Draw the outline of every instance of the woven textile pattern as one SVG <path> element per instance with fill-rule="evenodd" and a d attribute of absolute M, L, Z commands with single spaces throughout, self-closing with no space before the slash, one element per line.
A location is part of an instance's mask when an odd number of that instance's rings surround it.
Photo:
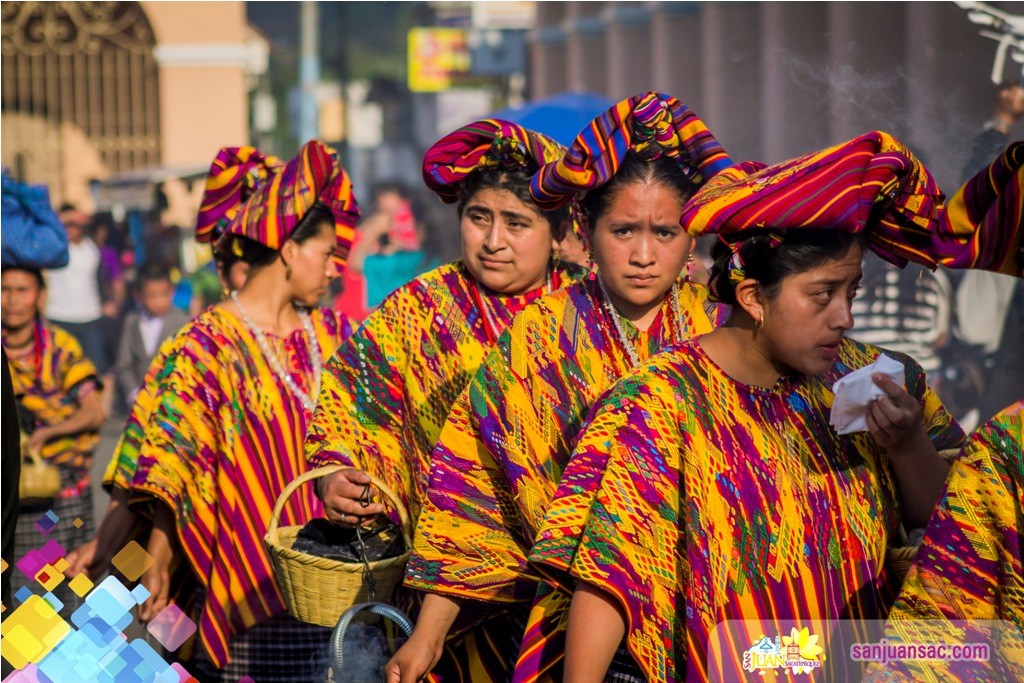
<path fill-rule="evenodd" d="M 207 599 L 199 621 L 200 639 L 217 667 L 227 662 L 228 643 L 234 635 L 285 611 L 263 541 L 275 501 L 286 485 L 307 469 L 301 443 L 311 416 L 275 373 L 245 323 L 217 305 L 206 310 L 163 347 L 150 373 L 141 407 L 136 408 L 115 457 L 123 477 L 135 467 L 129 489 L 133 500 L 152 495 L 168 504 L 175 513 L 182 548 L 197 578 L 206 589 Z M 313 387 L 312 364 L 305 332 L 301 327 L 286 337 L 268 336 L 268 341 L 296 383 L 307 392 Z M 322 354 L 332 354 L 350 331 L 350 325 L 325 308 L 311 311 L 311 320 Z M 310 488 L 290 498 L 281 515 L 281 526 L 302 524 L 323 512 Z"/>
<path fill-rule="evenodd" d="M 491 602 L 533 600 L 539 578 L 526 567 L 526 556 L 592 402 L 629 369 L 630 359 L 618 340 L 597 282 L 585 280 L 535 302 L 520 313 L 452 409 L 433 455 L 428 499 L 417 526 L 414 552 L 407 567 L 406 586 Z M 675 339 L 676 320 L 667 299 L 656 321 L 643 333 L 624 320 L 629 340 L 644 359 Z M 679 309 L 687 336 L 711 331 L 706 305 L 717 317 L 719 308 L 707 304 L 705 289 L 680 282 Z"/>
<path fill-rule="evenodd" d="M 520 296 L 498 296 L 479 287 L 461 262 L 456 261 L 424 274 L 391 294 L 326 365 L 319 402 L 306 441 L 306 454 L 312 467 L 337 463 L 362 469 L 385 481 L 400 497 L 415 522 L 425 498 L 432 452 L 451 409 L 492 346 L 487 334 L 487 318 L 476 302 L 475 291 L 501 333 L 519 311 L 543 294 L 543 288 Z M 497 619 L 448 643 L 433 679 L 447 681 L 502 680 L 512 657 L 503 652 L 509 629 L 506 619 Z M 552 287 L 558 290 L 583 274 L 577 269 L 568 272 L 558 269 L 551 274 Z M 414 617 L 421 594 L 410 600 L 408 592 L 399 604 Z"/>
<path fill-rule="evenodd" d="M 231 249 L 230 240 L 233 235 L 245 236 L 278 251 L 291 236 L 303 218 L 318 200 L 325 205 L 334 217 L 336 241 L 334 257 L 338 267 L 344 267 L 354 234 L 354 226 L 361 216 L 350 178 L 338 161 L 337 152 L 316 140 L 304 144 L 297 156 L 282 166 L 274 157 L 264 157 L 252 147 L 222 149 L 212 165 L 197 223 L 203 234 L 217 240 L 216 249 L 223 251 Z"/>
<path fill-rule="evenodd" d="M 465 126 L 445 136 L 429 149 L 423 160 L 422 173 L 425 184 L 440 196 L 445 203 L 453 203 L 457 200 L 459 184 L 474 171 L 484 168 L 515 168 L 520 167 L 534 170 L 560 157 L 564 150 L 558 143 L 546 136 L 507 121 L 496 119 L 485 119 Z"/>
<path fill-rule="evenodd" d="M 472 290 L 477 286 L 462 263 L 457 261 L 426 273 L 390 295 L 326 365 L 319 402 L 306 441 L 306 454 L 312 466 L 341 464 L 365 470 L 387 483 L 401 498 L 415 521 L 425 495 L 432 451 L 451 408 L 489 351 L 485 314 L 479 310 Z M 502 331 L 525 305 L 542 294 L 542 289 L 520 296 L 498 296 L 481 291 L 482 299 Z M 571 281 L 564 271 L 555 271 L 552 284 L 556 289 Z"/>
<path fill-rule="evenodd" d="M 842 144 L 769 167 L 751 162 L 739 164 L 714 177 L 687 203 L 680 224 L 692 235 L 717 234 L 729 241 L 735 241 L 751 230 L 760 229 L 784 230 L 806 228 L 839 230 L 856 233 L 864 232 L 870 249 L 886 260 L 901 266 L 910 260 L 934 267 L 939 259 L 932 254 L 932 230 L 944 197 L 930 173 L 900 141 L 881 131 L 873 131 Z"/>
<path fill-rule="evenodd" d="M 1024 680 L 1024 569 L 1022 565 L 1022 543 L 1024 524 L 1024 401 L 1018 402 L 975 431 L 952 468 L 943 496 L 929 523 L 924 540 L 889 618 L 886 636 L 891 642 L 991 642 L 991 636 L 948 624 L 952 621 L 1005 619 L 1007 627 L 1016 629 L 1018 633 L 1003 632 L 995 637 L 995 653 L 988 662 L 900 661 L 874 667 L 868 680 L 925 681 L 970 680 Z"/>
<path fill-rule="evenodd" d="M 664 93 L 648 92 L 622 100 L 596 119 L 578 135 L 563 157 L 541 169 L 531 182 L 531 193 L 540 208 L 551 210 L 567 206 L 578 193 L 604 185 L 614 176 L 628 151 L 633 150 L 649 158 L 665 155 L 676 158 L 683 173 L 697 188 L 717 172 L 731 165 L 731 160 L 703 122 L 688 108 L 675 98 Z"/>
<path fill-rule="evenodd" d="M 562 479 L 530 558 L 553 580 L 572 581 L 562 572 L 606 590 L 622 604 L 629 618 L 627 645 L 650 682 L 707 680 L 705 653 L 711 628 L 723 619 L 882 618 L 893 596 L 883 559 L 901 516 L 895 483 L 884 452 L 866 432 L 839 438 L 828 424 L 832 383 L 842 375 L 873 362 L 882 350 L 845 339 L 833 369 L 819 377 L 783 377 L 771 391 L 745 386 L 727 377 L 703 351 L 697 340 L 672 347 L 622 379 L 595 407 Z M 907 391 L 923 403 L 927 428 L 938 449 L 958 447 L 964 436 L 926 385 L 923 373 L 911 359 L 894 353 L 905 366 Z"/>
<path fill-rule="evenodd" d="M 940 263 L 951 268 L 979 268 L 1016 276 L 1024 276 L 1024 168 L 1024 141 L 1014 143 L 1000 156 L 957 191 L 949 200 L 941 213 L 933 239 L 935 243 L 934 250 L 940 257 Z"/>
<path fill-rule="evenodd" d="M 279 173 L 285 163 L 275 156 L 265 155 L 252 146 L 222 148 L 213 161 L 205 183 L 205 189 L 198 214 L 196 228 L 196 240 L 201 243 L 216 243 L 226 227 L 234 221 L 241 209 L 257 188 L 264 184 L 272 173 Z"/>
<path fill-rule="evenodd" d="M 98 373 L 91 360 L 86 357 L 78 341 L 66 331 L 51 323 L 40 321 L 35 326 L 35 353 L 30 357 L 21 357 L 8 353 L 13 388 L 21 406 L 30 413 L 37 427 L 54 425 L 65 420 L 77 411 L 79 397 L 98 388 Z M 74 435 L 63 436 L 49 441 L 42 447 L 41 456 L 52 463 L 86 470 L 92 462 L 93 452 L 99 441 L 98 431 L 85 431 Z"/>

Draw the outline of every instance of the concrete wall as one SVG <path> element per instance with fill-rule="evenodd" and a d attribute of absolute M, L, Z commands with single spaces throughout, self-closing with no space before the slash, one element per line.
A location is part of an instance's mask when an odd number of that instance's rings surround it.
<path fill-rule="evenodd" d="M 141 2 L 153 27 L 157 42 L 156 55 L 159 67 L 163 165 L 180 166 L 211 161 L 221 146 L 248 144 L 249 139 L 247 90 L 245 73 L 247 25 L 244 2 L 172 2 Z"/>

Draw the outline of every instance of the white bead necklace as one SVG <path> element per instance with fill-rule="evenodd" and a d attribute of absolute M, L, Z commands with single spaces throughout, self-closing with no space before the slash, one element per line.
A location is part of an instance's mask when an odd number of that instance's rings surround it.
<path fill-rule="evenodd" d="M 631 361 L 631 367 L 636 367 L 640 362 L 638 354 L 625 331 L 622 324 L 622 317 L 615 308 L 599 273 L 597 279 L 602 295 L 602 304 L 612 321 L 620 343 L 625 349 Z M 678 284 L 674 282 L 669 292 L 670 301 L 674 320 L 675 343 L 685 340 L 685 332 L 683 328 L 682 317 L 679 305 L 679 297 Z"/>
<path fill-rule="evenodd" d="M 253 323 L 240 303 L 237 291 L 232 291 L 230 295 L 238 309 L 244 322 L 254 336 L 261 351 L 274 372 L 310 413 L 314 412 L 319 392 L 323 363 L 321 352 L 312 324 L 310 315 L 306 310 L 297 307 L 296 310 L 308 339 L 313 375 L 313 398 L 302 390 L 294 380 L 292 376 L 282 365 L 278 356 L 270 346 L 263 331 Z"/>

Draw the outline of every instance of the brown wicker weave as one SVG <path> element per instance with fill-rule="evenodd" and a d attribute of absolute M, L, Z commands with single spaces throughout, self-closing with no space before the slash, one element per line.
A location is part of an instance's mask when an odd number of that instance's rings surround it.
<path fill-rule="evenodd" d="M 897 579 L 900 585 L 903 583 L 916 556 L 919 546 L 914 544 L 912 546 L 890 547 L 886 553 L 886 563 L 890 570 Z M 948 463 L 952 464 L 959 455 L 960 449 L 948 449 L 938 451 L 939 456 Z"/>
<path fill-rule="evenodd" d="M 371 475 L 371 482 L 395 508 L 399 514 L 406 551 L 402 555 L 369 563 L 376 589 L 376 595 L 371 599 L 369 588 L 364 581 L 365 566 L 361 563 L 351 563 L 314 556 L 291 549 L 302 526 L 278 527 L 281 513 L 288 498 L 303 484 L 344 469 L 336 464 L 303 473 L 288 485 L 277 500 L 264 541 L 270 554 L 275 570 L 275 577 L 291 615 L 304 622 L 329 627 L 335 626 L 343 613 L 354 604 L 372 601 L 387 601 L 402 580 L 405 564 L 412 549 L 411 526 L 408 513 L 395 493 L 382 482 Z"/>

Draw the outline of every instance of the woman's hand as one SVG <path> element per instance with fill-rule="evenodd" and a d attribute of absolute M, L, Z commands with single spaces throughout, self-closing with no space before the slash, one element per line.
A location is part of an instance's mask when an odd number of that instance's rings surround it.
<path fill-rule="evenodd" d="M 69 563 L 64 572 L 65 576 L 69 577 L 73 577 L 83 572 L 91 579 L 95 579 L 98 573 L 94 573 L 93 568 L 96 563 L 96 552 L 99 539 L 95 538 L 68 553 L 65 559 Z"/>
<path fill-rule="evenodd" d="M 147 547 L 147 551 L 154 561 L 153 565 L 144 573 L 141 582 L 150 593 L 150 597 L 139 607 L 138 615 L 141 621 L 147 622 L 153 619 L 168 605 L 171 588 L 171 576 L 178 548 L 176 524 L 174 513 L 169 506 L 162 502 L 157 502 L 153 523 L 153 527 Z"/>
<path fill-rule="evenodd" d="M 169 563 L 156 563 L 142 575 L 141 583 L 150 593 L 150 597 L 139 607 L 138 614 L 139 619 L 144 623 L 152 620 L 166 608 L 169 602 L 170 588 L 171 581 L 170 576 Z"/>
<path fill-rule="evenodd" d="M 412 635 L 384 668 L 386 683 L 416 683 L 426 678 L 441 657 L 445 640 L 461 609 L 461 599 L 434 593 L 427 593 L 425 597 Z"/>
<path fill-rule="evenodd" d="M 425 679 L 440 658 L 442 651 L 443 641 L 430 636 L 419 636 L 415 632 L 411 638 L 403 645 L 385 667 L 385 680 L 389 683 L 417 683 Z"/>
<path fill-rule="evenodd" d="M 875 374 L 872 380 L 887 394 L 869 404 L 866 419 L 870 434 L 886 449 L 903 505 L 903 523 L 906 528 L 925 527 L 943 488 L 950 467 L 939 455 L 923 423 L 923 409 L 920 403 L 901 387 L 883 375 Z"/>
<path fill-rule="evenodd" d="M 927 438 L 927 433 L 923 425 L 923 409 L 920 403 L 905 390 L 883 374 L 873 374 L 873 382 L 886 393 L 868 404 L 866 420 L 870 435 L 892 455 L 901 453 L 913 442 L 920 442 L 921 437 Z"/>
<path fill-rule="evenodd" d="M 26 439 L 26 451 L 37 453 L 41 451 L 44 445 L 54 437 L 53 433 L 48 427 L 40 426 Z"/>
<path fill-rule="evenodd" d="M 384 512 L 384 505 L 371 502 L 372 488 L 369 474 L 357 469 L 348 468 L 322 478 L 317 483 L 317 489 L 324 506 L 327 519 L 336 524 L 348 527 L 353 527 L 360 523 L 368 523 L 375 516 Z"/>

